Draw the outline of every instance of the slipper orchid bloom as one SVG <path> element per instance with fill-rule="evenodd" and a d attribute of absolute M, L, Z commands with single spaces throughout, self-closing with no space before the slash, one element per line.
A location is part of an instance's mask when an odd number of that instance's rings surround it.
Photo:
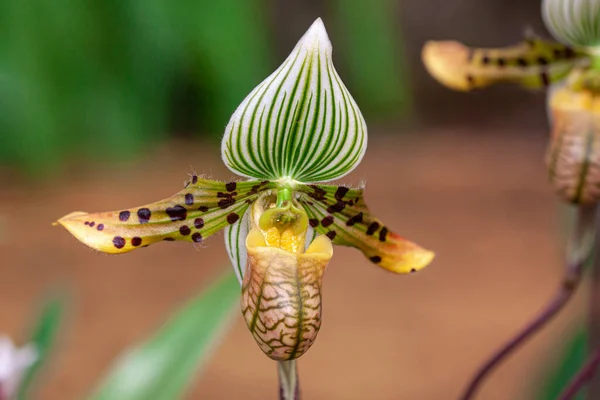
<path fill-rule="evenodd" d="M 226 247 L 242 287 L 241 306 L 248 327 L 262 351 L 272 359 L 280 361 L 292 360 L 304 354 L 314 341 L 321 325 L 321 284 L 324 271 L 333 254 L 333 244 L 357 248 L 372 262 L 389 271 L 401 274 L 419 271 L 431 262 L 434 254 L 396 234 L 370 212 L 364 201 L 363 190 L 323 183 L 341 178 L 359 165 L 367 146 L 367 127 L 359 109 L 332 64 L 332 47 L 322 21 L 318 18 L 303 36 L 284 63 L 248 95 L 231 117 L 222 141 L 222 159 L 229 169 L 244 179 L 228 182 L 221 182 L 193 176 L 182 191 L 161 201 L 111 212 L 95 213 L 74 212 L 57 221 L 79 240 L 92 248 L 108 253 L 124 253 L 162 241 L 200 242 L 219 231 L 224 230 Z"/>

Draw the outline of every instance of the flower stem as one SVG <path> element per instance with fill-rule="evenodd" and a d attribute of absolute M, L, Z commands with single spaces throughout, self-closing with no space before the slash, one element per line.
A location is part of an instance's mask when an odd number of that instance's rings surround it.
<path fill-rule="evenodd" d="M 572 400 L 586 383 L 593 377 L 600 363 L 600 349 L 596 349 L 589 358 L 584 365 L 571 380 L 566 388 L 559 397 L 560 400 Z M 595 399 L 592 394 L 589 394 L 589 399 Z"/>
<path fill-rule="evenodd" d="M 282 207 L 285 202 L 290 201 L 291 201 L 292 197 L 292 191 L 288 188 L 282 188 L 277 191 L 277 199 L 276 206 L 278 207 Z"/>
<path fill-rule="evenodd" d="M 592 273 L 588 323 L 588 349 L 599 351 L 600 347 L 600 235 L 598 235 L 595 241 L 594 254 L 595 252 Z M 600 376 L 597 375 L 589 377 L 589 381 L 587 395 L 587 399 L 600 399 Z M 600 229 L 600 219 L 596 219 L 596 229 Z"/>
<path fill-rule="evenodd" d="M 567 265 L 564 277 L 556 293 L 539 314 L 532 319 L 523 329 L 496 352 L 479 368 L 460 398 L 462 400 L 471 400 L 480 386 L 491 372 L 517 348 L 524 343 L 536 333 L 558 313 L 573 295 L 579 285 L 584 265 L 589 257 L 594 239 L 594 223 L 596 210 L 595 206 L 591 207 L 579 206 L 576 223 L 569 243 Z"/>
<path fill-rule="evenodd" d="M 295 359 L 290 361 L 282 361 L 278 362 L 279 392 L 279 400 L 300 400 L 300 389 L 296 363 Z"/>

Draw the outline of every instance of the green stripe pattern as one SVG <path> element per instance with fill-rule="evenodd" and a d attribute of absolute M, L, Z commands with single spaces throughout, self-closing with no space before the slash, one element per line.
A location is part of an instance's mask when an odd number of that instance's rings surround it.
<path fill-rule="evenodd" d="M 596 0 L 544 0 L 542 4 L 542 13 L 544 21 L 549 31 L 560 41 L 569 45 L 590 48 L 594 48 L 600 46 L 600 1 Z"/>
<path fill-rule="evenodd" d="M 367 131 L 365 122 L 357 105 L 337 74 L 332 62 L 332 47 L 322 22 L 319 18 L 308 30 L 282 65 L 248 95 L 235 112 L 226 128 L 222 144 L 222 156 L 225 163 L 236 174 L 247 177 L 272 180 L 289 179 L 301 182 L 322 182 L 337 179 L 347 174 L 357 166 L 363 157 L 367 144 Z"/>

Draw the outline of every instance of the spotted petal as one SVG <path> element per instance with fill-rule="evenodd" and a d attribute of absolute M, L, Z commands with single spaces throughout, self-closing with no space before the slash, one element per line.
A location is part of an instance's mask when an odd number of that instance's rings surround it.
<path fill-rule="evenodd" d="M 600 2 L 597 0 L 543 0 L 542 7 L 542 13 L 544 21 L 549 31 L 560 41 L 566 44 L 573 46 L 596 48 L 600 45 Z"/>
<path fill-rule="evenodd" d="M 107 253 L 123 253 L 161 241 L 171 241 L 178 240 L 192 242 L 199 242 L 218 231 L 237 222 L 261 192 L 274 187 L 273 183 L 266 181 L 231 182 L 227 183 L 198 178 L 195 175 L 191 182 L 181 191 L 166 199 L 143 206 L 111 212 L 94 213 L 74 212 L 60 219 L 57 223 L 63 226 L 80 241 L 92 248 Z"/>
<path fill-rule="evenodd" d="M 425 267 L 432 261 L 434 254 L 392 232 L 379 220 L 370 213 L 364 201 L 362 189 L 353 189 L 331 185 L 299 185 L 296 189 L 300 194 L 299 202 L 303 205 L 309 217 L 309 223 L 319 234 L 325 234 L 332 240 L 334 244 L 353 247 L 362 251 L 365 256 L 374 263 L 390 271 L 397 273 L 409 273 L 417 271 Z"/>
<path fill-rule="evenodd" d="M 226 128 L 222 144 L 222 156 L 225 163 L 236 174 L 253 178 L 274 180 L 286 178 L 303 182 L 316 182 L 333 180 L 342 177 L 356 167 L 363 157 L 367 143 L 366 125 L 358 107 L 339 77 L 332 63 L 332 47 L 322 21 L 318 18 L 303 36 L 283 64 L 248 95 L 235 112 Z"/>
<path fill-rule="evenodd" d="M 472 48 L 455 41 L 429 41 L 424 47 L 422 53 L 422 59 L 429 73 L 441 83 L 450 88 L 461 91 L 467 91 L 492 85 L 497 83 L 506 82 L 516 83 L 529 88 L 536 88 L 545 87 L 554 82 L 562 79 L 576 66 L 582 66 L 589 63 L 588 56 L 569 47 L 557 43 L 545 41 L 536 38 L 532 38 L 513 46 L 502 48 Z"/>

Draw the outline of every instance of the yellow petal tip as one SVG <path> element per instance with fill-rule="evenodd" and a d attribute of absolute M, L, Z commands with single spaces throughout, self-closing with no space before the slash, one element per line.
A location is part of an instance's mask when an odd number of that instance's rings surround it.
<path fill-rule="evenodd" d="M 472 85 L 465 77 L 465 71 L 468 61 L 470 51 L 468 47 L 456 41 L 429 41 L 424 46 L 422 52 L 422 60 L 428 72 L 440 83 L 452 89 L 460 91 L 468 91 L 472 89 Z"/>

